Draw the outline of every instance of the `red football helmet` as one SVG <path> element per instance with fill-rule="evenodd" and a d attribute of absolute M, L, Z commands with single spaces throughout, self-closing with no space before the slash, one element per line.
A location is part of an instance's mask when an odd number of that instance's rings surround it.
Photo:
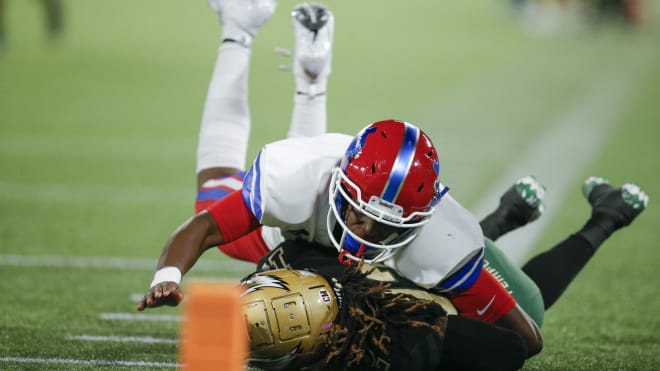
<path fill-rule="evenodd" d="M 423 131 L 411 124 L 395 120 L 386 120 L 371 124 L 365 128 L 353 139 L 340 164 L 334 169 L 329 191 L 330 210 L 328 214 L 327 225 L 331 241 L 339 251 L 341 255 L 353 260 L 364 260 L 368 262 L 380 262 L 392 256 L 398 248 L 406 245 L 416 237 L 416 229 L 428 221 L 434 212 L 434 206 L 448 189 L 439 182 L 439 160 L 435 149 L 430 139 Z M 392 227 L 395 231 L 381 241 L 368 241 L 358 236 L 346 226 L 346 210 L 349 206 L 377 222 Z M 341 237 L 337 232 L 337 224 L 341 229 Z"/>

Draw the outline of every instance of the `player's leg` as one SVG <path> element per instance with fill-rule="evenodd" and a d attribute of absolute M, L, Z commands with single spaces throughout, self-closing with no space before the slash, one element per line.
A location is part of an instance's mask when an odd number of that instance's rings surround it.
<path fill-rule="evenodd" d="M 0 0 L 0 54 L 3 52 L 6 47 L 5 23 L 5 0 Z"/>
<path fill-rule="evenodd" d="M 303 3 L 296 6 L 292 13 L 292 20 L 295 40 L 293 68 L 295 79 L 295 93 L 291 124 L 287 137 L 315 136 L 326 132 L 327 112 L 326 108 L 327 98 L 326 94 L 329 75 L 331 71 L 331 64 L 334 28 L 334 15 L 325 5 Z"/>
<path fill-rule="evenodd" d="M 270 18 L 274 12 L 276 5 L 275 0 L 208 0 L 209 4 L 219 15 L 222 26 L 221 41 L 216 62 L 206 98 L 199 135 L 197 154 L 197 178 L 198 188 L 202 188 L 206 182 L 215 178 L 230 176 L 245 169 L 245 164 L 250 128 L 250 115 L 248 105 L 248 76 L 252 42 L 258 31 Z"/>
<path fill-rule="evenodd" d="M 629 183 L 618 188 L 611 185 L 604 178 L 591 177 L 583 183 L 583 192 L 592 208 L 591 217 L 581 229 L 547 251 L 533 258 L 523 267 L 523 271 L 537 284 L 542 293 L 546 309 L 553 305 L 602 244 L 608 238 L 616 231 L 628 225 L 644 210 L 648 203 L 648 195 L 637 186 Z"/>
<path fill-rule="evenodd" d="M 331 67 L 331 57 L 334 27 L 334 16 L 325 5 L 304 3 L 296 6 L 292 13 L 292 20 L 294 32 L 295 46 L 293 55 L 294 59 L 294 73 L 296 90 L 291 125 L 288 133 L 288 137 L 312 136 L 319 135 L 326 132 L 326 89 Z M 230 244 L 222 247 L 223 251 L 231 256 L 257 263 L 263 256 L 283 242 L 280 229 L 265 226 Z"/>
<path fill-rule="evenodd" d="M 197 177 L 198 193 L 195 204 L 196 212 L 200 212 L 215 202 L 242 187 L 250 128 L 250 116 L 248 104 L 248 76 L 252 42 L 258 31 L 270 18 L 274 12 L 276 5 L 275 0 L 207 0 L 212 9 L 218 13 L 222 27 L 221 42 L 206 99 L 200 128 L 197 155 Z M 255 262 L 269 250 L 262 235 L 262 227 L 258 230 L 238 240 L 220 247 L 224 253 L 238 259 Z M 265 231 L 266 240 L 275 239 L 272 245 L 278 242 L 279 233 Z"/>
<path fill-rule="evenodd" d="M 49 37 L 52 39 L 56 38 L 62 31 L 63 27 L 63 22 L 62 5 L 60 0 L 42 0 L 44 6 L 46 19 L 47 28 Z"/>
<path fill-rule="evenodd" d="M 526 275 L 519 266 L 515 264 L 490 240 L 486 238 L 485 246 L 484 268 L 495 277 L 516 300 L 516 301 L 535 322 L 541 328 L 544 318 L 544 305 L 541 292 L 535 282 Z"/>
<path fill-rule="evenodd" d="M 545 187 L 532 176 L 528 176 L 518 180 L 501 196 L 499 205 L 497 209 L 486 217 L 479 223 L 485 236 L 494 241 L 503 235 L 528 223 L 537 219 L 542 213 L 544 209 L 543 199 L 545 191 Z"/>

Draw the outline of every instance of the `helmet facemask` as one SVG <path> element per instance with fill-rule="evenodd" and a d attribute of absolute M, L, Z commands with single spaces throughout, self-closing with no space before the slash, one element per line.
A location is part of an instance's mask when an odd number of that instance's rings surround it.
<path fill-rule="evenodd" d="M 329 189 L 329 197 L 330 209 L 327 216 L 327 226 L 331 242 L 340 251 L 340 256 L 355 261 L 363 260 L 367 263 L 378 263 L 386 260 L 395 254 L 397 249 L 407 245 L 417 236 L 418 228 L 427 223 L 434 212 L 432 205 L 427 211 L 416 211 L 404 217 L 402 207 L 372 195 L 368 202 L 364 202 L 360 188 L 346 176 L 347 175 L 337 166 L 333 171 Z M 367 216 L 382 227 L 391 230 L 381 241 L 370 241 L 360 237 L 349 228 L 346 222 L 346 213 L 349 206 L 356 211 Z M 338 224 L 341 234 L 335 235 L 334 231 Z"/>
<path fill-rule="evenodd" d="M 329 209 L 327 219 L 327 226 L 331 241 L 340 253 L 340 259 L 363 260 L 369 263 L 381 262 L 388 259 L 400 248 L 410 243 L 416 236 L 419 228 L 428 222 L 435 210 L 435 206 L 448 189 L 439 182 L 440 166 L 436 151 L 430 139 L 423 131 L 411 124 L 396 120 L 385 120 L 373 123 L 361 130 L 349 145 L 339 165 L 334 169 L 329 187 Z M 365 218 L 376 225 L 365 224 Z M 364 234 L 359 230 L 364 227 Z"/>

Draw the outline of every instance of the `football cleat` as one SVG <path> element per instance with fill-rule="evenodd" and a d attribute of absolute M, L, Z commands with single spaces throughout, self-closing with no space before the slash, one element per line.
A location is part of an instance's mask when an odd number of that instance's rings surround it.
<path fill-rule="evenodd" d="M 295 41 L 295 45 L 293 54 L 294 62 L 293 70 L 296 77 L 302 77 L 312 82 L 326 77 L 331 73 L 331 59 L 334 29 L 334 15 L 325 5 L 312 3 L 301 3 L 295 7 L 291 14 L 294 31 Z"/>
<path fill-rule="evenodd" d="M 648 195 L 643 191 L 636 184 L 628 183 L 619 188 L 612 186 L 607 179 L 600 177 L 593 176 L 586 179 L 582 187 L 583 194 L 592 207 L 592 217 L 606 217 L 613 221 L 615 229 L 629 225 L 646 207 L 649 201 Z"/>
<path fill-rule="evenodd" d="M 261 27 L 267 23 L 274 13 L 277 4 L 275 0 L 208 0 L 209 5 L 215 12 L 219 14 L 221 22 L 225 31 L 230 30 L 230 35 L 224 35 L 230 37 L 240 37 L 238 30 L 241 30 L 249 35 L 249 40 L 243 40 L 239 38 L 237 42 L 247 42 L 248 45 Z"/>
<path fill-rule="evenodd" d="M 539 218 L 545 208 L 543 201 L 545 194 L 545 187 L 533 176 L 527 176 L 518 180 L 501 196 L 499 210 L 500 208 L 507 219 L 511 219 L 517 226 L 522 226 Z"/>
<path fill-rule="evenodd" d="M 518 180 L 510 187 L 505 192 L 500 198 L 500 202 L 496 210 L 490 214 L 480 222 L 484 235 L 490 239 L 496 240 L 503 235 L 527 224 L 539 218 L 543 212 L 545 207 L 543 200 L 545 193 L 545 188 L 534 176 L 527 176 Z"/>

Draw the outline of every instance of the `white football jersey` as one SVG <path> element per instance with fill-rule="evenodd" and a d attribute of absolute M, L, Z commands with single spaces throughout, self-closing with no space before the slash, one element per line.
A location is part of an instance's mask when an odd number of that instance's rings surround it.
<path fill-rule="evenodd" d="M 266 145 L 260 152 L 246 175 L 243 185 L 243 199 L 257 219 L 265 226 L 279 227 L 285 239 L 301 239 L 319 243 L 334 249 L 328 235 L 326 221 L 329 210 L 328 191 L 332 170 L 341 160 L 353 137 L 342 134 L 329 133 L 314 137 L 289 138 Z M 436 213 L 418 234 L 417 238 L 392 258 L 384 263 L 399 271 L 407 278 L 424 288 L 432 288 L 449 279 L 439 288 L 443 291 L 459 288 L 470 281 L 480 268 L 483 257 L 483 234 L 475 218 L 447 193 L 436 207 Z"/>
<path fill-rule="evenodd" d="M 456 290 L 461 291 L 471 285 L 481 270 L 484 252 L 484 240 L 483 233 L 479 224 L 475 217 L 458 203 L 450 194 L 445 194 L 436 206 L 436 211 L 428 223 L 424 226 L 413 241 L 384 263 L 400 272 L 404 276 L 419 285 L 426 288 L 435 288 L 439 291 L 443 292 Z"/>
<path fill-rule="evenodd" d="M 329 133 L 314 137 L 306 137 L 290 138 L 268 144 L 261 151 L 246 175 L 243 184 L 243 198 L 253 213 L 262 224 L 268 226 L 279 227 L 285 239 L 301 239 L 317 242 L 321 244 L 331 246 L 326 226 L 326 219 L 329 208 L 328 201 L 328 187 L 332 170 L 341 159 L 346 149 L 353 138 L 347 135 Z"/>

